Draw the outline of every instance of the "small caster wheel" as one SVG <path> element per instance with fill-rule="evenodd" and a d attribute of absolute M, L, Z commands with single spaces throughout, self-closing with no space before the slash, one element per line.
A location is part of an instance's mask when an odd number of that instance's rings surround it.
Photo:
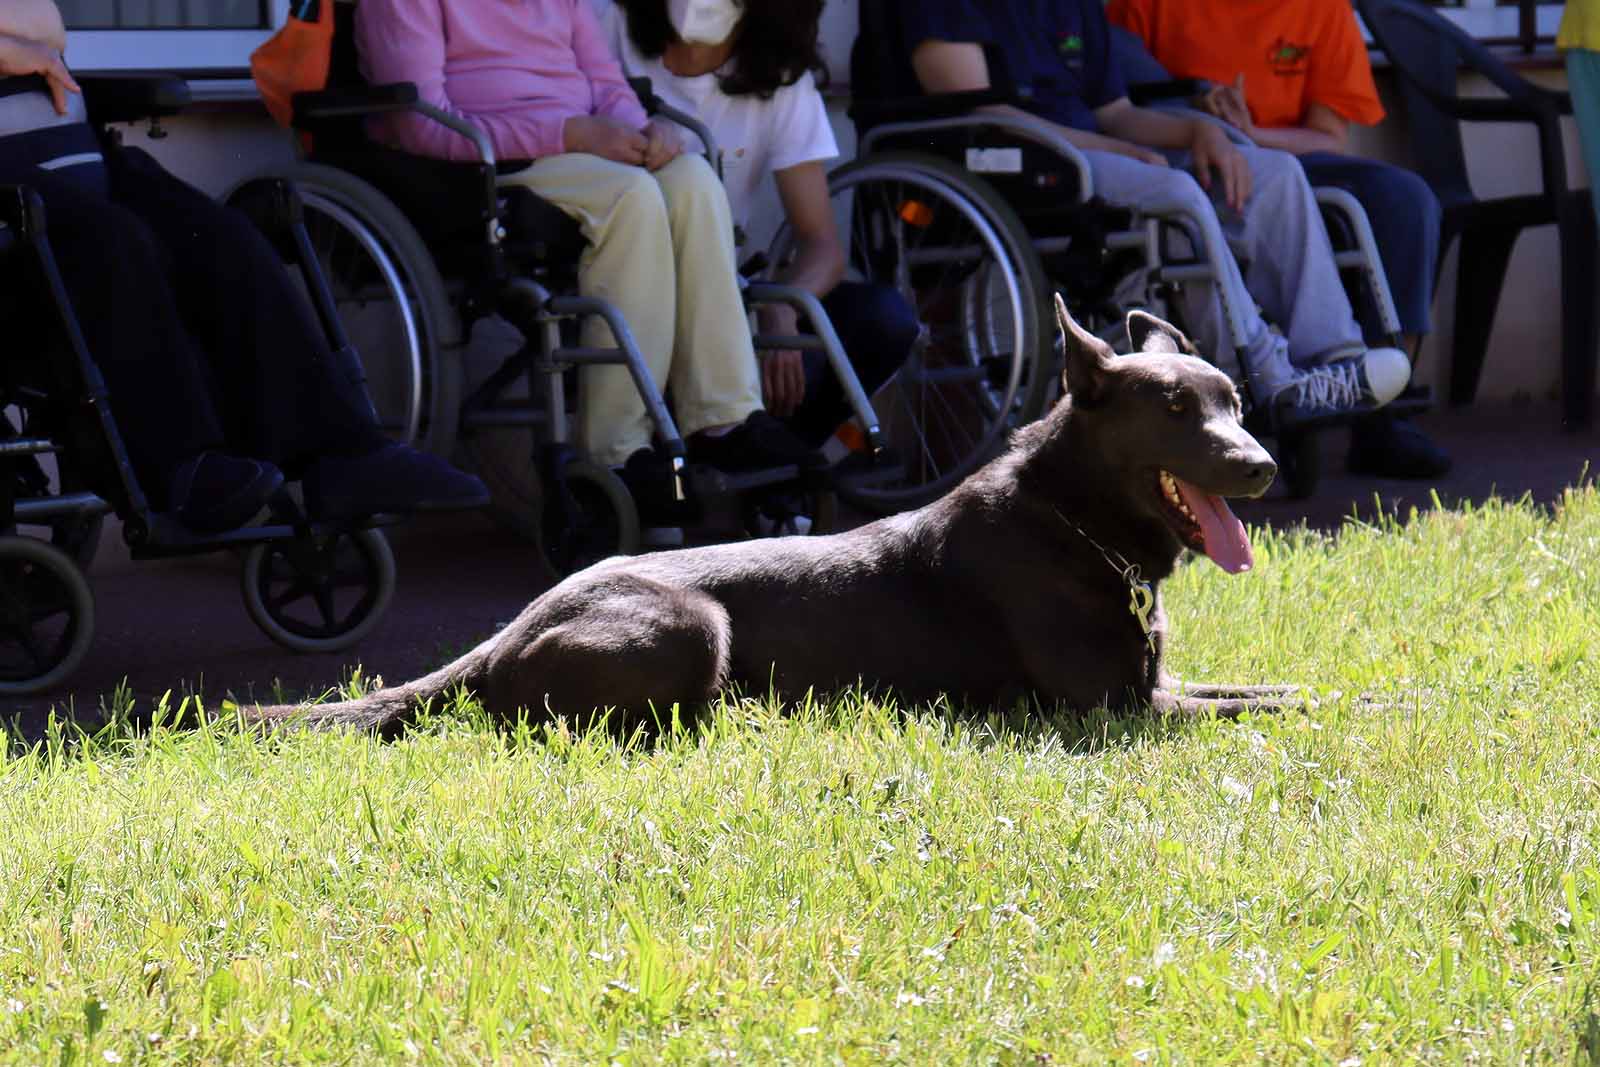
<path fill-rule="evenodd" d="M 741 512 L 746 533 L 753 538 L 816 535 L 832 532 L 837 519 L 837 496 L 830 488 L 807 489 L 791 486 L 786 488 L 747 494 L 741 502 Z"/>
<path fill-rule="evenodd" d="M 1286 431 L 1279 437 L 1279 470 L 1290 498 L 1297 500 L 1307 499 L 1315 492 L 1321 475 L 1320 437 L 1315 431 L 1304 430 L 1300 431 Z"/>
<path fill-rule="evenodd" d="M 364 529 L 257 543 L 246 552 L 241 575 L 245 606 L 252 620 L 275 642 L 297 652 L 325 652 L 346 649 L 370 633 L 389 606 L 396 584 L 394 557 L 386 537 L 379 530 Z"/>
<path fill-rule="evenodd" d="M 546 559 L 557 576 L 566 576 L 610 556 L 635 554 L 640 548 L 640 523 L 637 509 L 622 479 L 608 468 L 582 460 L 571 460 L 564 467 L 560 485 L 547 486 L 542 518 L 541 548 Z"/>
<path fill-rule="evenodd" d="M 47 690 L 65 680 L 78 667 L 87 652 L 94 633 L 94 607 L 92 593 L 77 563 L 64 550 L 29 537 L 0 536 L 0 696 L 23 696 Z"/>

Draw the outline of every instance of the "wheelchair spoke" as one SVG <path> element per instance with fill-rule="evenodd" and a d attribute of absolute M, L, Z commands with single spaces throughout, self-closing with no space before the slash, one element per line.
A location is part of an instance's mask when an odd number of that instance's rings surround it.
<path fill-rule="evenodd" d="M 906 421 L 916 436 L 922 461 L 921 471 L 924 475 L 924 481 L 937 476 L 938 467 L 926 438 L 922 431 L 922 421 L 913 407 L 905 389 L 899 389 L 900 402 L 906 413 Z"/>
<path fill-rule="evenodd" d="M 280 613 L 286 608 L 313 593 L 312 587 L 309 581 L 303 578 L 296 578 L 287 589 L 267 600 L 267 606 L 275 614 Z"/>
<path fill-rule="evenodd" d="M 327 633 L 336 632 L 341 621 L 337 613 L 334 598 L 333 588 L 327 584 L 319 584 L 314 591 L 314 595 L 318 610 L 323 620 Z"/>

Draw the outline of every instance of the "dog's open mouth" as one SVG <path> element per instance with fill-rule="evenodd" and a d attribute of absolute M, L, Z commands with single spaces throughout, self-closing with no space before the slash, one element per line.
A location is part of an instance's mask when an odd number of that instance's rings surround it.
<path fill-rule="evenodd" d="M 1222 497 L 1207 493 L 1164 470 L 1160 470 L 1158 476 L 1159 496 L 1163 511 L 1171 527 L 1185 545 L 1205 555 L 1230 574 L 1238 574 L 1253 567 L 1253 552 L 1246 530 Z"/>

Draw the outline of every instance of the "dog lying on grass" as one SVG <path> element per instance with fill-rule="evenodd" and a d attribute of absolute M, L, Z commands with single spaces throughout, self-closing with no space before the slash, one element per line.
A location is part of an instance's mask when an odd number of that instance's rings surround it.
<path fill-rule="evenodd" d="M 1173 689 L 1159 670 L 1166 627 L 1157 590 L 1187 548 L 1204 554 L 1229 573 L 1246 572 L 1254 562 L 1246 531 L 1223 498 L 1260 496 L 1275 477 L 1275 462 L 1242 425 L 1239 399 L 1229 378 L 1202 360 L 1175 327 L 1137 310 L 1126 319 L 1134 354 L 1120 357 L 1075 323 L 1058 297 L 1056 311 L 1065 339 L 1064 397 L 1044 419 L 1017 431 L 1008 450 L 944 497 L 922 508 L 832 536 L 757 540 L 605 561 L 568 578 L 535 600 L 505 629 L 454 662 L 419 680 L 345 703 L 256 709 L 259 720 L 394 729 L 425 703 L 464 686 L 496 717 L 510 718 L 523 709 L 581 716 L 604 707 L 630 713 L 705 702 L 728 684 L 793 696 L 868 684 L 917 702 L 945 695 L 971 704 L 1006 705 L 1025 695 L 1074 707 L 1230 713 L 1280 704 L 1292 691 L 1283 687 Z"/>

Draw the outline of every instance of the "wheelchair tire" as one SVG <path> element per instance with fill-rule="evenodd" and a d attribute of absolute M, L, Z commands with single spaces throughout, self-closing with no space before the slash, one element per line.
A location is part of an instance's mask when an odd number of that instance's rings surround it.
<path fill-rule="evenodd" d="M 849 277 L 892 285 L 915 306 L 924 331 L 905 366 L 873 399 L 885 435 L 907 466 L 903 479 L 840 489 L 844 499 L 863 510 L 883 514 L 922 504 L 949 490 L 1002 448 L 1010 431 L 1042 415 L 1055 373 L 1055 348 L 1048 285 L 1038 256 L 1019 217 L 985 182 L 943 159 L 924 153 L 896 151 L 869 156 L 843 165 L 829 175 L 830 194 L 837 204 L 850 197 L 841 232 L 848 235 Z M 786 226 L 776 236 L 768 258 L 782 264 L 793 237 Z M 882 208 L 874 213 L 861 210 L 866 197 Z M 905 238 L 908 231 L 921 236 L 914 249 Z"/>
<path fill-rule="evenodd" d="M 333 294 L 341 321 L 366 371 L 369 392 L 385 430 L 392 437 L 436 455 L 449 456 L 455 443 L 462 400 L 462 366 L 455 348 L 461 335 L 458 319 L 434 259 L 416 229 L 385 195 L 361 178 L 334 167 L 296 161 L 279 175 L 294 183 L 303 203 L 306 229 Z"/>
<path fill-rule="evenodd" d="M 567 462 L 563 477 L 575 512 L 565 520 L 551 499 L 558 487 L 546 486 L 541 522 L 540 548 L 546 562 L 555 575 L 563 577 L 614 555 L 632 555 L 639 551 L 641 540 L 639 515 L 633 500 L 621 478 L 609 468 L 580 459 Z"/>
<path fill-rule="evenodd" d="M 297 652 L 326 652 L 344 650 L 369 634 L 387 610 L 396 588 L 395 560 L 386 536 L 380 530 L 362 529 L 263 542 L 252 545 L 245 554 L 241 574 L 242 591 L 248 616 L 276 643 Z"/>
<path fill-rule="evenodd" d="M 53 688 L 74 673 L 88 651 L 94 631 L 94 605 L 92 593 L 77 563 L 64 551 L 35 538 L 3 535 L 0 539 L 0 696 L 25 696 Z"/>

